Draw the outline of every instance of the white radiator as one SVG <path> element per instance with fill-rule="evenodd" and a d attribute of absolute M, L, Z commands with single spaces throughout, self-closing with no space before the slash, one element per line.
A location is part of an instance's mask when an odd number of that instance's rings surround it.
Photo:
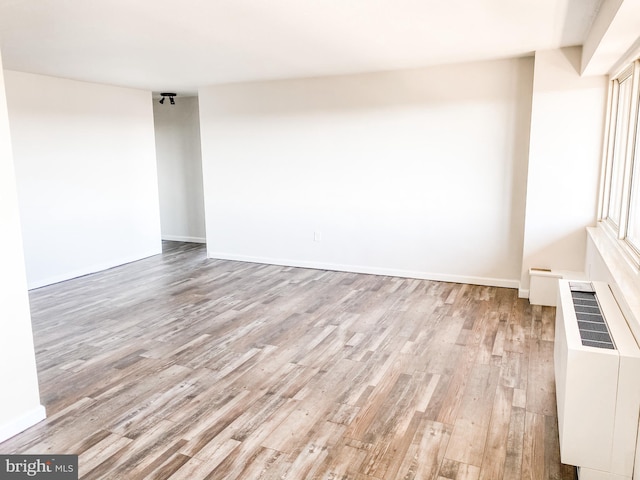
<path fill-rule="evenodd" d="M 566 464 L 577 466 L 580 480 L 612 480 L 629 479 L 640 480 L 640 461 L 634 473 L 640 408 L 640 350 L 607 284 L 600 282 L 572 282 L 559 279 L 554 355 L 561 461 Z"/>

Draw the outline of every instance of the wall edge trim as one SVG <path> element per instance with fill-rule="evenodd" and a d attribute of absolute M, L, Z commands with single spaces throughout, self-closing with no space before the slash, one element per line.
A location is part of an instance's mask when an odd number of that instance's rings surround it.
<path fill-rule="evenodd" d="M 321 262 L 240 255 L 222 252 L 208 251 L 207 257 L 213 259 L 227 260 L 305 268 L 365 274 L 378 275 L 456 283 L 519 289 L 519 281 L 509 279 L 460 275 L 388 268 L 371 266 L 337 264 Z"/>
<path fill-rule="evenodd" d="M 162 235 L 162 240 L 168 241 L 172 241 L 192 243 L 199 243 L 206 244 L 206 237 L 179 236 L 181 235 Z"/>
<path fill-rule="evenodd" d="M 26 430 L 32 426 L 40 422 L 46 418 L 46 412 L 45 407 L 41 405 L 37 405 L 37 406 L 17 417 L 1 425 L 0 426 L 0 443 Z"/>
<path fill-rule="evenodd" d="M 61 273 L 57 275 L 33 281 L 28 280 L 28 289 L 31 290 L 80 277 L 130 263 L 162 253 L 162 249 L 159 248 L 152 251 L 147 251 L 136 255 L 117 258 L 110 261 L 91 265 L 72 271 Z"/>

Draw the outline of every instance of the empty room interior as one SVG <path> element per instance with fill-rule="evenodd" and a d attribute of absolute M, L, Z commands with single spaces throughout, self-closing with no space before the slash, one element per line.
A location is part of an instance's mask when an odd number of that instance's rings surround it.
<path fill-rule="evenodd" d="M 523 479 L 640 480 L 640 122 L 640 0 L 413 0 L 168 2 L 0 0 L 0 457 L 78 455 L 77 479 L 281 479 L 296 480 Z M 0 478 L 12 478 L 8 459 L 0 462 Z"/>

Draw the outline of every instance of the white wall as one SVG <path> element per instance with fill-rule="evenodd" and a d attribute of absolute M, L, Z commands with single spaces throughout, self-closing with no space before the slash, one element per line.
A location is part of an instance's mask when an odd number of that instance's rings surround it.
<path fill-rule="evenodd" d="M 526 169 L 532 81 L 532 58 L 447 66 L 407 71 L 316 79 L 215 86 L 199 90 L 208 252 L 213 257 L 518 287 L 521 268 Z M 321 241 L 313 241 L 317 231 Z"/>
<path fill-rule="evenodd" d="M 157 157 L 162 239 L 195 242 L 205 243 L 204 195 L 203 191 L 200 131 L 198 105 L 198 97 L 178 97 L 174 106 L 167 101 L 162 105 L 154 101 L 155 136 Z"/>
<path fill-rule="evenodd" d="M 535 57 L 526 212 L 526 219 L 522 271 L 521 295 L 525 296 L 529 288 L 528 268 L 534 267 L 583 272 L 586 242 L 586 227 L 595 225 L 597 213 L 598 185 L 608 81 L 605 76 L 580 77 L 578 73 L 581 55 L 580 48 L 536 52 Z"/>
<path fill-rule="evenodd" d="M 81 82 L 24 73 L 6 71 L 6 89 L 15 161 L 28 281 L 30 288 L 41 286 L 117 265 L 159 253 L 161 249 L 152 101 L 150 92 Z"/>
<path fill-rule="evenodd" d="M 0 266 L 0 332 L 0 388 L 3 392 L 0 396 L 0 442 L 38 422 L 45 417 L 45 410 L 40 404 L 27 289 L 14 169 L 7 112 L 2 63 L 0 58 Z"/>

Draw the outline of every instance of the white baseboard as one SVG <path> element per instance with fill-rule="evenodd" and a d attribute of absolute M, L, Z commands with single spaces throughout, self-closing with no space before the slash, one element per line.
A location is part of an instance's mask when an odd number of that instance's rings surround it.
<path fill-rule="evenodd" d="M 404 278 L 410 278 L 457 283 L 510 288 L 519 288 L 519 281 L 515 280 L 485 277 L 445 274 L 428 272 L 365 266 L 336 264 L 308 261 L 259 257 L 232 254 L 221 252 L 207 252 L 208 258 L 287 266 L 345 272 L 390 276 Z"/>
<path fill-rule="evenodd" d="M 162 253 L 160 244 L 157 249 L 131 256 L 114 259 L 107 262 L 90 265 L 80 269 L 62 273 L 48 277 L 34 280 L 28 279 L 28 289 L 30 290 L 61 282 L 86 275 L 109 269 L 115 267 L 153 256 Z"/>
<path fill-rule="evenodd" d="M 519 288 L 518 291 L 518 297 L 520 298 L 524 298 L 528 299 L 529 297 L 529 289 L 525 289 Z"/>
<path fill-rule="evenodd" d="M 4 424 L 0 425 L 0 443 L 12 437 L 38 423 L 46 418 L 46 412 L 44 406 L 38 404 L 38 406 L 16 418 Z"/>
<path fill-rule="evenodd" d="M 181 236 L 171 235 L 162 235 L 162 240 L 171 241 L 181 242 L 196 243 L 206 243 L 206 238 L 200 237 Z"/>

